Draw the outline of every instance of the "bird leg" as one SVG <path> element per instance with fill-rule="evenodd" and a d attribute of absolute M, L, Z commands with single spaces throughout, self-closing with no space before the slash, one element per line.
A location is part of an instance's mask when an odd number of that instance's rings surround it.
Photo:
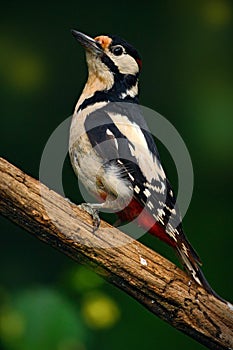
<path fill-rule="evenodd" d="M 98 230 L 100 223 L 99 211 L 95 206 L 95 204 L 87 203 L 83 203 L 77 206 L 86 212 L 90 215 L 91 215 L 93 222 L 93 233 Z M 96 205 L 98 205 L 97 203 Z"/>
<path fill-rule="evenodd" d="M 94 228 L 93 229 L 93 233 L 97 231 L 99 227 L 100 223 L 99 211 L 104 209 L 108 210 L 112 212 L 118 212 L 122 210 L 128 203 L 128 201 L 126 201 L 119 197 L 115 198 L 113 199 L 115 200 L 107 199 L 105 202 L 101 203 L 83 203 L 79 205 L 80 208 L 92 216 Z"/>

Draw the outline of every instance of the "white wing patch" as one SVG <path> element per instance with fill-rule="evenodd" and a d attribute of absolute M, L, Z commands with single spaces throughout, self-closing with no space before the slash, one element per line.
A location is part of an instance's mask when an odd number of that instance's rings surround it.
<path fill-rule="evenodd" d="M 120 131 L 129 141 L 133 146 L 129 147 L 132 154 L 136 159 L 141 171 L 146 178 L 149 184 L 154 180 L 161 181 L 161 179 L 165 179 L 166 177 L 162 167 L 158 160 L 151 152 L 148 147 L 147 142 L 143 133 L 139 125 L 135 123 L 130 121 L 127 117 L 123 115 L 110 112 L 109 114 L 111 118 L 117 127 Z"/>

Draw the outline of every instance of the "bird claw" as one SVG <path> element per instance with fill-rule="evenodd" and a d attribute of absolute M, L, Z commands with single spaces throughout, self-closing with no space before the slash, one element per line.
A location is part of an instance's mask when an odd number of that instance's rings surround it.
<path fill-rule="evenodd" d="M 97 209 L 93 208 L 91 204 L 87 203 L 83 203 L 77 206 L 86 212 L 92 217 L 93 223 L 93 233 L 94 233 L 98 230 L 100 223 L 99 211 Z"/>

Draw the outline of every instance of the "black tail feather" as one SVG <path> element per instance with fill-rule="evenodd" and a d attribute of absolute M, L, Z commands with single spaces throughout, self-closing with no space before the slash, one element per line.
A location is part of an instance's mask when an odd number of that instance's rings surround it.
<path fill-rule="evenodd" d="M 188 241 L 183 241 L 180 245 L 176 247 L 177 252 L 180 259 L 185 269 L 192 278 L 210 294 L 211 294 L 220 300 L 225 303 L 227 303 L 227 301 L 225 300 L 216 293 L 212 288 L 205 277 L 200 267 L 201 263 L 200 259 Z"/>

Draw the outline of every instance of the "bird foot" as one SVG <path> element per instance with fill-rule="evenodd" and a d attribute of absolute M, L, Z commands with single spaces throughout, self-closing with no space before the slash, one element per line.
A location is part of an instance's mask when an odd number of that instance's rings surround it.
<path fill-rule="evenodd" d="M 86 212 L 92 217 L 93 223 L 93 233 L 94 233 L 98 230 L 100 223 L 99 211 L 91 206 L 93 205 L 89 203 L 83 203 L 77 206 Z"/>

